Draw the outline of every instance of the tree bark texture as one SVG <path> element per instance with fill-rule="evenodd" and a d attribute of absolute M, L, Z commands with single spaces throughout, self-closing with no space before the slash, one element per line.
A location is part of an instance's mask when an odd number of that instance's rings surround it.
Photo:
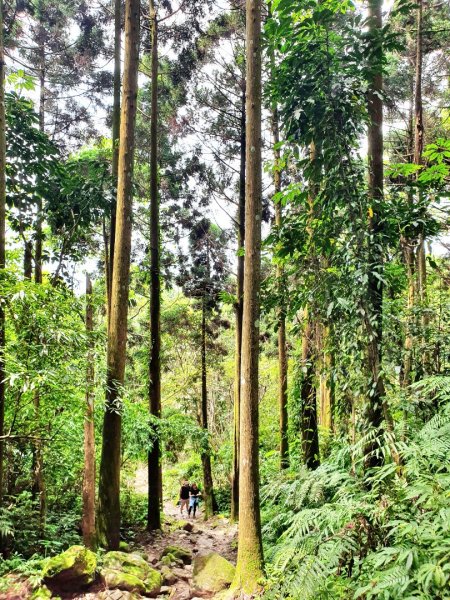
<path fill-rule="evenodd" d="M 303 458 L 306 466 L 311 469 L 316 469 L 320 464 L 319 444 L 317 410 L 317 394 L 315 382 L 315 366 L 316 362 L 315 351 L 315 328 L 311 319 L 310 312 L 307 308 L 305 311 L 305 326 L 302 341 L 302 355 L 301 362 L 302 370 L 301 395 L 301 429 Z"/>
<path fill-rule="evenodd" d="M 121 71 L 121 0 L 114 0 L 114 72 L 113 95 L 112 132 L 112 175 L 114 186 L 117 186 L 119 154 L 120 118 Z M 116 200 L 114 197 L 111 209 L 109 240 L 109 244 L 105 244 L 105 255 L 108 319 L 111 311 L 111 297 L 112 279 L 114 267 L 115 230 L 116 228 Z"/>
<path fill-rule="evenodd" d="M 204 298 L 202 304 L 201 344 L 201 427 L 204 429 L 206 437 L 208 434 L 208 407 L 207 384 L 206 346 L 206 299 Z M 207 519 L 213 515 L 214 509 L 214 495 L 212 474 L 211 461 L 211 454 L 209 440 L 207 439 L 202 450 L 201 457 L 203 470 L 204 498 L 204 518 Z"/>
<path fill-rule="evenodd" d="M 93 318 L 92 287 L 92 283 L 89 275 L 86 275 L 86 304 L 85 325 L 88 344 L 86 371 L 85 419 L 84 422 L 84 465 L 82 498 L 83 502 L 82 530 L 84 545 L 89 548 L 94 549 L 96 545 L 95 518 L 95 441 L 94 418 L 94 361 Z"/>
<path fill-rule="evenodd" d="M 259 374 L 258 370 L 259 350 L 261 239 L 262 184 L 261 177 L 261 0 L 246 0 L 246 74 L 247 88 L 246 111 L 246 192 L 245 229 L 244 295 L 242 342 L 241 383 L 239 510 L 238 558 L 234 587 L 247 594 L 252 594 L 258 591 L 258 582 L 263 574 L 263 556 L 259 500 Z"/>
<path fill-rule="evenodd" d="M 0 0 L 0 283 L 4 279 L 4 275 L 6 264 L 6 139 L 5 134 L 6 130 L 5 113 L 5 93 L 4 89 L 5 81 L 5 62 L 3 32 L 3 0 Z M 4 435 L 5 391 L 5 317 L 4 304 L 1 291 L 5 287 L 0 284 L 0 400 L 0 436 Z M 2 505 L 4 486 L 4 440 L 0 437 L 0 507 Z"/>
<path fill-rule="evenodd" d="M 279 298 L 278 321 L 278 352 L 279 374 L 279 405 L 280 419 L 279 423 L 280 441 L 280 466 L 282 470 L 289 466 L 288 421 L 288 405 L 287 384 L 288 366 L 286 344 L 285 293 L 285 287 L 284 282 L 285 278 L 283 266 L 277 263 L 276 272 L 277 283 Z M 274 192 L 277 195 L 281 190 L 280 151 L 277 146 L 280 140 L 279 134 L 278 111 L 276 105 L 272 111 L 272 131 L 274 146 L 274 170 L 273 174 Z M 280 229 L 282 225 L 282 207 L 280 202 L 275 202 L 275 223 L 277 228 Z"/>
<path fill-rule="evenodd" d="M 150 1 L 151 63 L 151 118 L 150 141 L 150 284 L 150 352 L 149 375 L 149 407 L 151 417 L 159 419 L 161 415 L 161 388 L 160 355 L 161 347 L 160 324 L 161 293 L 160 286 L 160 234 L 159 211 L 158 181 L 158 43 L 157 16 L 153 0 Z M 148 518 L 147 525 L 149 530 L 161 529 L 162 488 L 161 457 L 160 442 L 157 429 L 152 437 L 152 447 L 148 454 Z"/>
<path fill-rule="evenodd" d="M 121 388 L 124 382 L 126 353 L 128 304 L 132 222 L 132 189 L 136 110 L 137 106 L 137 78 L 139 58 L 140 0 L 126 0 L 125 9 L 125 62 L 122 100 L 117 193 L 117 209 L 113 275 L 112 282 L 110 325 L 108 335 L 107 379 L 106 401 L 103 425 L 102 449 L 100 467 L 97 524 L 98 543 L 112 549 L 117 549 L 119 545 L 120 531 L 120 472 L 121 450 Z"/>
<path fill-rule="evenodd" d="M 240 251 L 237 258 L 237 276 L 235 318 L 236 327 L 235 338 L 235 373 L 234 396 L 234 417 L 233 440 L 233 467 L 231 493 L 231 518 L 232 522 L 238 521 L 239 513 L 239 455 L 240 443 L 239 438 L 240 416 L 241 349 L 242 343 L 243 294 L 244 274 L 244 257 Z M 244 83 L 242 97 L 240 131 L 240 162 L 239 185 L 239 194 L 237 235 L 238 249 L 243 249 L 245 242 L 245 199 L 246 141 L 245 82 Z"/>
<path fill-rule="evenodd" d="M 383 257 L 380 250 L 382 231 L 379 212 L 379 204 L 383 197 L 383 107 L 382 96 L 383 88 L 382 65 L 383 50 L 379 41 L 379 37 L 382 26 L 382 0 L 369 0 L 369 31 L 371 38 L 373 60 L 376 64 L 372 78 L 369 82 L 368 101 L 369 124 L 368 131 L 368 160 L 369 164 L 368 183 L 369 198 L 372 204 L 372 215 L 369 219 L 370 249 L 369 255 L 372 261 L 369 272 L 368 283 L 368 307 L 371 315 L 366 320 L 368 347 L 367 351 L 369 372 L 371 379 L 366 411 L 366 417 L 369 423 L 374 429 L 379 431 L 383 418 L 382 406 L 384 391 L 384 383 L 380 372 L 382 335 L 382 313 L 383 291 L 381 279 L 383 269 Z M 366 466 L 370 467 L 382 464 L 382 456 L 375 452 L 377 445 L 376 441 L 371 441 L 366 448 Z"/>
<path fill-rule="evenodd" d="M 416 23 L 416 48 L 415 71 L 414 102 L 414 163 L 418 165 L 422 164 L 422 156 L 424 144 L 424 130 L 422 88 L 423 54 L 423 0 L 418 0 L 417 4 Z M 422 336 L 424 345 L 426 346 L 427 340 L 427 332 L 430 322 L 429 315 L 427 311 L 428 300 L 427 287 L 426 254 L 425 238 L 423 232 L 419 236 L 419 242 L 417 252 L 417 282 L 418 294 L 422 312 Z M 430 354 L 426 349 L 422 354 L 422 366 L 424 374 L 429 373 L 430 361 Z M 419 193 L 418 191 L 420 201 L 420 190 Z"/>
<path fill-rule="evenodd" d="M 325 431 L 327 436 L 331 435 L 333 428 L 334 391 L 334 384 L 331 374 L 333 367 L 333 356 L 331 340 L 330 339 L 331 335 L 330 326 L 324 325 L 321 322 L 318 326 L 319 331 L 318 336 L 319 340 L 318 347 L 320 354 L 320 371 L 319 375 L 320 379 L 319 388 L 319 423 L 321 427 Z"/>

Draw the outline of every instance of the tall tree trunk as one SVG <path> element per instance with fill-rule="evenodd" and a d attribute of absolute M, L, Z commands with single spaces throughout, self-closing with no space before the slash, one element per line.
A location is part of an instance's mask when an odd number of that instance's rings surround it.
<path fill-rule="evenodd" d="M 382 328 L 382 310 L 383 292 L 381 279 L 383 271 L 383 256 L 380 248 L 382 231 L 379 212 L 383 194 L 383 110 L 382 95 L 383 89 L 382 66 L 383 51 L 378 39 L 382 28 L 382 0 L 369 0 L 369 30 L 373 46 L 372 55 L 374 63 L 372 78 L 369 82 L 368 99 L 369 126 L 368 131 L 368 159 L 369 163 L 368 184 L 369 197 L 372 204 L 372 215 L 369 220 L 370 243 L 372 263 L 370 267 L 368 286 L 368 301 L 370 316 L 366 318 L 366 326 L 368 330 L 368 365 L 371 378 L 370 389 L 367 402 L 366 415 L 369 424 L 380 434 L 380 429 L 383 419 L 382 403 L 384 402 L 384 383 L 380 372 L 381 358 Z M 376 466 L 382 463 L 382 455 L 376 452 L 377 444 L 376 440 L 368 443 L 366 449 L 366 466 L 371 467 Z"/>
<path fill-rule="evenodd" d="M 258 370 L 259 352 L 260 280 L 261 258 L 261 223 L 262 201 L 261 158 L 261 0 L 246 0 L 246 76 L 247 88 L 246 111 L 246 184 L 244 294 L 241 376 L 239 508 L 238 558 L 234 586 L 244 593 L 253 594 L 258 590 L 258 582 L 263 574 L 263 556 L 259 501 L 259 374 Z"/>
<path fill-rule="evenodd" d="M 46 73 L 45 50 L 45 24 L 43 23 L 42 6 L 42 0 L 39 0 L 38 5 L 39 37 L 38 47 L 39 59 L 39 128 L 41 132 L 45 132 L 45 83 Z M 35 254 L 34 256 L 35 264 L 35 282 L 39 284 L 42 283 L 42 258 L 43 244 L 42 235 L 43 213 L 42 201 L 39 197 L 37 206 L 36 229 Z"/>
<path fill-rule="evenodd" d="M 118 549 L 120 536 L 120 471 L 121 449 L 121 388 L 124 382 L 126 354 L 127 326 L 132 224 L 132 187 L 136 113 L 137 105 L 137 78 L 139 58 L 140 0 L 126 0 L 125 21 L 125 62 L 122 101 L 118 176 L 116 230 L 112 286 L 110 323 L 108 335 L 107 380 L 106 402 L 104 414 L 102 448 L 100 467 L 97 524 L 98 542 L 111 549 Z"/>
<path fill-rule="evenodd" d="M 203 297 L 202 306 L 201 343 L 201 426 L 204 430 L 206 435 L 208 435 L 208 409 L 207 386 L 206 346 L 206 299 Z M 204 489 L 204 515 L 205 519 L 209 518 L 213 515 L 214 509 L 214 496 L 211 463 L 211 456 L 209 440 L 206 440 L 202 450 L 201 457 L 203 469 Z"/>
<path fill-rule="evenodd" d="M 6 263 L 6 143 L 5 132 L 6 128 L 5 115 L 5 99 L 4 95 L 5 75 L 5 62 L 3 32 L 3 0 L 0 0 L 0 280 L 4 278 Z M 5 321 L 3 294 L 4 293 L 0 292 L 0 406 L 0 436 L 4 434 L 5 392 Z M 0 507 L 3 502 L 4 480 L 4 439 L 0 437 Z M 4 286 L 0 285 L 0 290 L 4 290 Z"/>
<path fill-rule="evenodd" d="M 94 549 L 96 544 L 95 535 L 95 441 L 94 418 L 94 359 L 93 320 L 92 283 L 88 274 L 86 274 L 86 309 L 85 322 L 88 350 L 87 355 L 86 378 L 85 412 L 84 427 L 84 460 L 83 491 L 82 495 L 83 503 L 82 529 L 84 545 L 89 548 Z"/>
<path fill-rule="evenodd" d="M 280 461 L 280 469 L 289 467 L 288 422 L 288 407 L 287 384 L 288 366 L 286 346 L 285 291 L 285 280 L 284 269 L 281 264 L 277 264 L 276 269 L 277 286 L 279 299 L 278 320 L 278 353 L 279 375 L 279 389 L 278 393 L 279 403 Z M 280 150 L 278 146 L 280 140 L 279 129 L 279 119 L 277 103 L 274 102 L 272 108 L 271 122 L 273 142 L 274 168 L 273 173 L 274 195 L 278 194 L 281 190 L 281 183 Z M 282 225 L 282 206 L 280 202 L 275 202 L 275 224 L 279 231 Z M 272 47 L 269 52 L 271 74 L 275 74 L 275 53 Z M 272 13 L 272 7 L 270 2 L 269 7 L 269 17 Z"/>
<path fill-rule="evenodd" d="M 244 257 L 240 251 L 237 258 L 237 280 L 235 314 L 236 329 L 235 336 L 235 373 L 234 396 L 234 417 L 233 440 L 233 467 L 231 493 L 231 522 L 237 522 L 239 514 L 239 458 L 240 444 L 239 439 L 240 417 L 241 364 L 242 330 L 243 306 L 244 262 Z M 240 145 L 239 203 L 238 208 L 237 242 L 239 250 L 243 249 L 245 242 L 245 176 L 246 164 L 245 160 L 246 150 L 246 142 L 245 81 L 244 79 L 241 103 Z"/>
<path fill-rule="evenodd" d="M 285 281 L 284 269 L 282 265 L 278 264 L 276 270 L 276 274 L 279 299 L 278 324 L 278 353 L 279 375 L 279 400 L 280 420 L 279 424 L 280 440 L 280 465 L 281 469 L 287 468 L 289 464 L 288 429 L 288 407 L 287 384 L 287 371 L 288 367 L 286 347 L 286 331 L 285 308 Z M 274 187 L 274 193 L 278 194 L 281 190 L 280 151 L 278 147 L 279 141 L 279 134 L 278 111 L 275 105 L 272 111 L 272 131 L 274 146 L 274 171 L 273 175 Z M 275 224 L 279 230 L 282 225 L 282 207 L 280 202 L 275 202 Z"/>
<path fill-rule="evenodd" d="M 112 175 L 114 187 L 117 187 L 119 154 L 120 118 L 121 69 L 121 0 L 114 0 L 114 72 L 113 95 L 112 132 Z M 109 240 L 109 245 L 105 237 L 105 265 L 107 297 L 108 321 L 111 310 L 111 292 L 112 284 L 116 227 L 116 199 L 114 198 L 112 203 L 111 210 Z"/>
<path fill-rule="evenodd" d="M 423 51 L 423 0 L 418 0 L 417 5 L 416 49 L 415 72 L 414 101 L 414 163 L 418 165 L 422 164 L 422 156 L 424 144 L 424 133 L 422 89 Z M 427 294 L 427 279 L 425 238 L 422 232 L 419 237 L 419 243 L 417 253 L 417 271 L 418 275 L 417 282 L 418 294 L 422 311 L 422 333 L 424 346 L 427 342 L 427 332 L 429 325 L 429 316 L 427 310 L 428 299 Z M 426 349 L 422 354 L 422 366 L 425 374 L 429 371 L 430 361 L 430 354 Z M 421 199 L 419 190 L 419 201 Z"/>
<path fill-rule="evenodd" d="M 150 346 L 149 383 L 149 405 L 151 417 L 159 419 L 161 414 L 160 331 L 160 305 L 161 301 L 160 280 L 160 234 L 158 184 L 158 142 L 157 138 L 158 130 L 158 44 L 157 17 L 154 0 L 150 0 L 151 62 L 151 120 L 150 143 L 150 277 L 151 290 L 150 309 Z M 162 506 L 162 493 L 161 484 L 162 480 L 160 443 L 157 427 L 153 431 L 152 448 L 148 454 L 148 530 L 161 529 L 160 513 Z"/>
<path fill-rule="evenodd" d="M 380 213 L 384 192 L 383 147 L 383 49 L 379 39 L 383 25 L 382 18 L 382 0 L 369 0 L 369 31 L 373 45 L 372 50 L 373 74 L 369 82 L 368 103 L 369 126 L 368 131 L 368 192 L 372 210 L 369 219 L 369 255 L 372 260 L 368 276 L 368 313 L 365 318 L 367 341 L 367 357 L 370 380 L 368 398 L 366 404 L 366 418 L 368 423 L 374 430 L 374 437 L 365 445 L 366 467 L 379 466 L 384 461 L 381 453 L 377 451 L 379 445 L 378 441 L 382 434 L 381 427 L 383 419 L 391 441 L 390 446 L 392 457 L 399 464 L 400 458 L 392 441 L 393 429 L 393 421 L 387 404 L 382 369 L 382 348 L 383 288 L 382 281 L 384 268 L 383 245 L 383 233 Z"/>
<path fill-rule="evenodd" d="M 33 446 L 33 478 L 34 478 L 32 490 L 33 497 L 39 499 L 39 526 L 41 532 L 44 528 L 46 508 L 46 494 L 44 474 L 43 455 L 42 441 L 38 439 Z M 45 78 L 46 74 L 45 51 L 45 32 L 42 13 L 42 2 L 40 0 L 38 4 L 39 36 L 38 53 L 39 51 L 39 81 L 40 85 L 39 110 L 39 128 L 41 132 L 45 132 Z M 42 201 L 39 197 L 37 205 L 37 212 L 35 230 L 36 239 L 35 244 L 34 259 L 35 265 L 34 272 L 35 284 L 42 284 L 43 227 L 43 210 Z M 36 388 L 33 399 L 36 421 L 39 422 L 40 408 L 40 390 Z"/>
<path fill-rule="evenodd" d="M 319 444 L 317 410 L 317 392 L 315 382 L 315 366 L 316 362 L 315 351 L 315 328 L 312 322 L 309 309 L 305 309 L 305 326 L 302 341 L 302 370 L 303 374 L 301 384 L 301 430 L 303 459 L 306 466 L 311 469 L 316 469 L 320 464 Z"/>

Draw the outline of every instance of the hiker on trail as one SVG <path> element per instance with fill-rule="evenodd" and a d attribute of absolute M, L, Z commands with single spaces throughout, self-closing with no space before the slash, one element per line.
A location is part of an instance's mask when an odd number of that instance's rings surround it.
<path fill-rule="evenodd" d="M 184 506 L 188 511 L 190 496 L 190 492 L 191 488 L 189 483 L 185 479 L 182 483 L 180 490 L 180 513 L 183 514 L 183 510 Z"/>
<path fill-rule="evenodd" d="M 191 512 L 192 510 L 194 519 L 196 515 L 196 511 L 201 493 L 198 487 L 195 483 L 193 483 L 190 489 L 190 496 L 188 513 L 190 517 L 191 516 Z"/>

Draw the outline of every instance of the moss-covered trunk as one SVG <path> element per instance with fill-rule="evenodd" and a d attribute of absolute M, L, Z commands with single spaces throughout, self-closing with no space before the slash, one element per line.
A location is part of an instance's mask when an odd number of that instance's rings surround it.
<path fill-rule="evenodd" d="M 237 259 L 237 275 L 235 317 L 236 328 L 235 335 L 235 371 L 234 394 L 234 415 L 233 438 L 233 465 L 231 495 L 231 522 L 237 522 L 239 514 L 239 457 L 240 445 L 239 438 L 240 416 L 241 358 L 242 336 L 243 301 L 244 265 L 244 255 L 239 251 Z M 245 130 L 246 126 L 245 97 L 245 80 L 244 82 L 241 101 L 240 144 L 239 202 L 237 216 L 237 234 L 238 250 L 243 249 L 245 241 L 245 153 L 246 135 Z"/>
<path fill-rule="evenodd" d="M 157 138 L 158 128 L 158 40 L 157 17 L 154 1 L 150 0 L 149 6 L 150 14 L 151 50 L 151 119 L 150 142 L 150 287 L 150 352 L 149 375 L 149 408 L 151 417 L 159 419 L 161 415 L 161 392 L 160 349 L 161 344 L 160 331 L 160 306 L 161 302 L 160 281 L 160 234 L 158 184 L 158 142 Z M 160 513 L 162 506 L 162 491 L 161 454 L 157 428 L 153 428 L 152 447 L 148 454 L 148 511 L 147 526 L 149 530 L 160 529 L 161 525 Z"/>
<path fill-rule="evenodd" d="M 92 283 L 89 275 L 86 275 L 86 311 L 85 320 L 86 334 L 88 338 L 88 346 L 86 368 L 86 383 L 85 406 L 84 433 L 84 456 L 83 489 L 82 495 L 83 505 L 82 528 L 84 546 L 94 549 L 96 544 L 95 527 L 95 451 L 94 406 L 94 356 Z"/>
<path fill-rule="evenodd" d="M 5 74 L 3 35 L 3 1 L 0 0 L 0 284 L 4 277 L 6 262 L 6 142 L 5 133 L 6 129 L 5 116 L 5 98 L 4 94 Z M 2 506 L 3 493 L 4 487 L 4 441 L 2 437 L 4 433 L 5 391 L 5 315 L 3 298 L 1 296 L 4 286 L 0 285 L 0 506 Z"/>
<path fill-rule="evenodd" d="M 242 340 L 240 432 L 239 521 L 238 555 L 236 573 L 233 587 L 247 594 L 252 594 L 258 591 L 260 581 L 263 575 L 263 559 L 259 499 L 259 372 L 258 368 L 259 356 L 260 280 L 261 258 L 261 224 L 262 202 L 261 158 L 261 0 L 246 0 L 246 82 L 247 88 L 246 111 L 246 179 L 244 297 Z"/>
<path fill-rule="evenodd" d="M 117 208 L 113 276 L 112 281 L 110 321 L 108 335 L 107 379 L 106 401 L 103 424 L 102 449 L 100 466 L 97 523 L 98 542 L 111 549 L 118 549 L 120 534 L 120 473 L 121 451 L 121 388 L 124 382 L 127 334 L 127 323 L 132 222 L 132 189 L 136 110 L 137 106 L 137 79 L 139 56 L 140 0 L 126 0 L 125 19 L 125 57 L 121 117 L 117 195 Z"/>

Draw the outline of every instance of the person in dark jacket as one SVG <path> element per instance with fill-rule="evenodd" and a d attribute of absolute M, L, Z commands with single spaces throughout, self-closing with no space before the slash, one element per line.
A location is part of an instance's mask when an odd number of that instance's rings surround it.
<path fill-rule="evenodd" d="M 180 506 L 180 513 L 183 514 L 183 510 L 184 506 L 188 511 L 190 497 L 190 493 L 191 487 L 189 483 L 185 479 L 182 483 L 180 490 L 180 498 L 179 502 Z"/>

